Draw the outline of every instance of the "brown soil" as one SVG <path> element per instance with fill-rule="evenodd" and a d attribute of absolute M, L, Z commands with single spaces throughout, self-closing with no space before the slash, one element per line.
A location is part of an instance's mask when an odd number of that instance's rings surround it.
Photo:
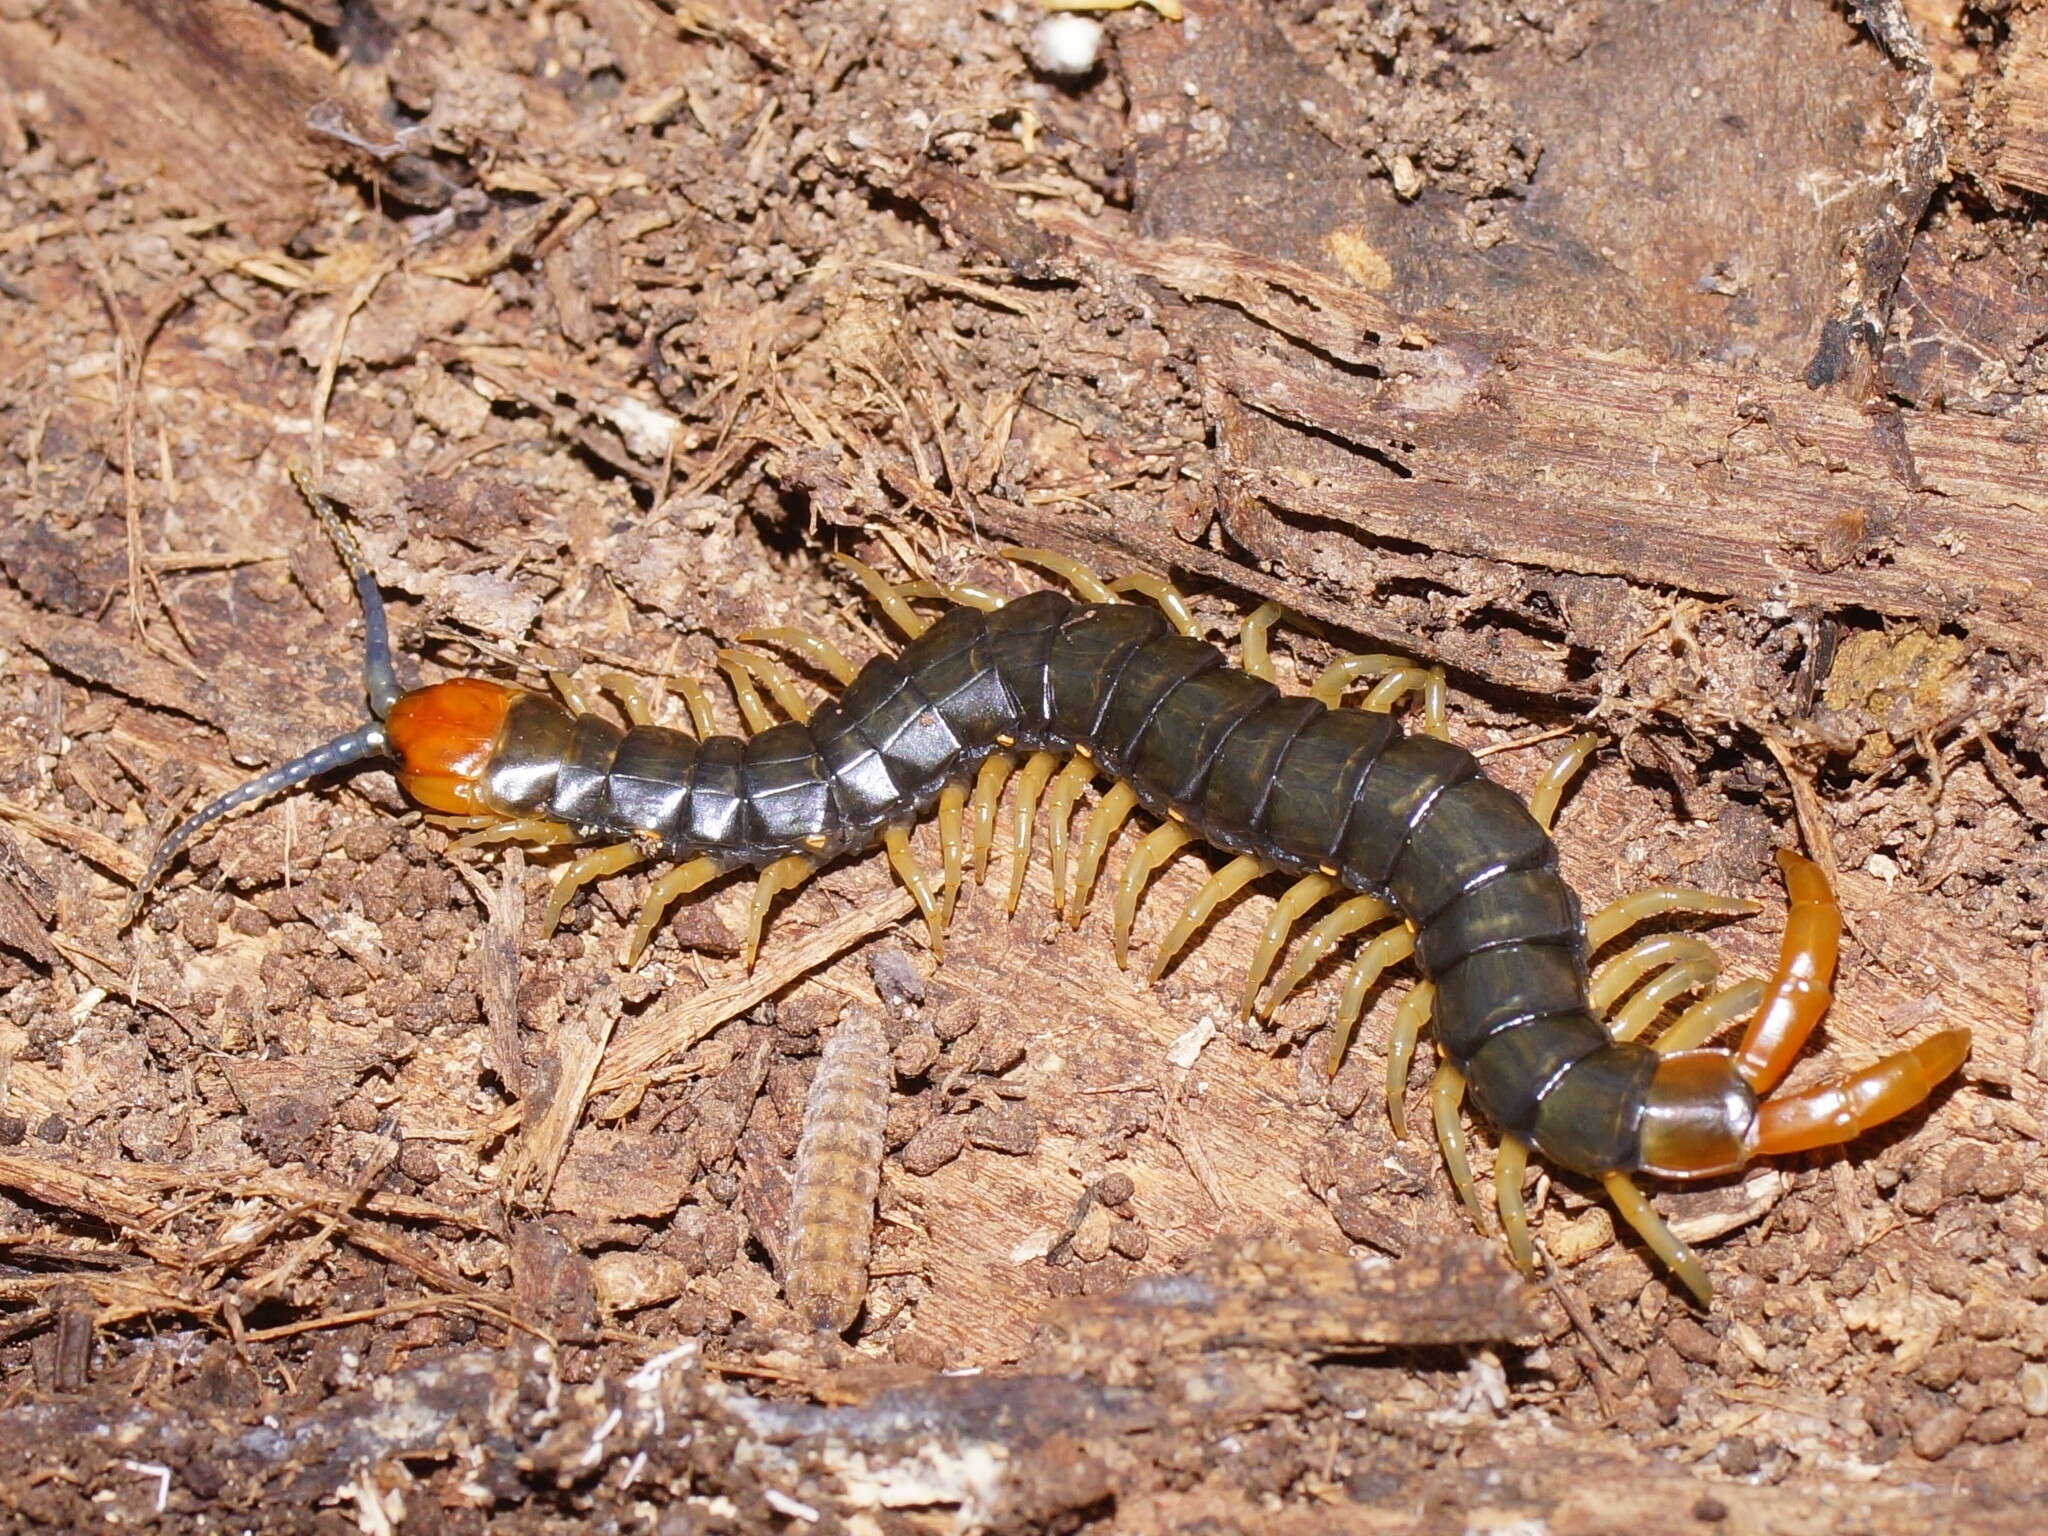
<path fill-rule="evenodd" d="M 2035 1530 L 2048 1416 L 2048 709 L 2048 448 L 2039 342 L 2048 335 L 2048 9 L 1939 0 L 1343 3 L 1193 0 L 1108 14 L 1102 67 L 1078 82 L 1033 73 L 1031 4 L 730 0 L 12 0 L 0 14 L 0 1219 L 0 1508 L 10 1529 L 458 1530 L 1816 1530 Z M 1657 1201 L 1704 1249 L 1720 1300 L 1696 1312 L 1576 1180 L 1535 1186 L 1548 1278 L 1525 1287 L 1464 1224 L 1432 1146 L 1393 1138 L 1377 1083 L 1399 984 L 1377 996 L 1343 1072 L 1320 1070 L 1341 973 L 1326 969 L 1270 1023 L 1236 1021 L 1235 990 L 1276 891 L 1238 900 L 1157 986 L 1113 962 L 1105 892 L 1077 931 L 1053 920 L 1042 858 L 1016 918 L 971 886 L 939 964 L 879 857 L 833 868 L 778 906 L 759 968 L 742 971 L 747 882 L 722 881 L 626 972 L 617 957 L 648 874 L 612 878 L 539 934 L 555 853 L 456 852 L 373 770 L 243 816 L 191 850 L 141 924 L 118 929 L 128 882 L 179 811 L 358 722 L 349 586 L 287 476 L 297 467 L 346 504 L 424 674 L 706 676 L 742 630 L 796 623 L 864 656 L 884 637 L 825 553 L 1015 592 L 1010 539 L 1174 576 L 1219 641 L 1262 598 L 1287 605 L 1278 664 L 1300 686 L 1340 651 L 1399 649 L 1450 669 L 1458 733 L 1519 789 L 1588 721 L 1611 741 L 1564 810 L 1562 857 L 1590 903 L 1663 879 L 1764 896 L 1768 911 L 1710 935 L 1734 975 L 1769 969 L 1781 911 L 1769 849 L 1800 841 L 1836 871 L 1850 927 L 1838 1002 L 1794 1086 L 1949 1024 L 1977 1031 L 1972 1063 L 1929 1107 L 1848 1147 Z M 781 1289 L 793 1163 L 821 1043 L 849 1008 L 882 1018 L 893 1080 L 865 1313 L 843 1341 L 808 1337 Z M 1160 876 L 1138 922 L 1141 958 L 1203 872 L 1185 855 Z M 1426 1045 L 1407 1111 L 1426 1122 Z"/>

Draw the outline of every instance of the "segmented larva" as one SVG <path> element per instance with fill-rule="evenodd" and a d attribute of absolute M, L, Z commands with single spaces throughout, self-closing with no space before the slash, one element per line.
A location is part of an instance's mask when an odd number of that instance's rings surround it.
<path fill-rule="evenodd" d="M 890 1078 L 890 1050 L 879 1019 L 863 1008 L 849 1009 L 827 1036 L 807 1098 L 795 1165 L 783 1281 L 786 1298 L 803 1322 L 814 1330 L 839 1333 L 851 1326 L 863 1306 L 868 1290 L 873 1228 L 882 1167 Z"/>
<path fill-rule="evenodd" d="M 1109 843 L 1135 809 L 1158 817 L 1117 880 L 1112 938 L 1121 964 L 1145 883 L 1173 854 L 1196 841 L 1235 855 L 1185 906 L 1156 951 L 1155 976 L 1229 895 L 1275 872 L 1291 877 L 1252 955 L 1241 1006 L 1271 1012 L 1337 946 L 1373 928 L 1347 975 L 1333 1036 L 1332 1067 L 1384 969 L 1410 957 L 1423 975 L 1393 1019 L 1386 1098 L 1397 1133 L 1418 1032 L 1433 1024 L 1438 1050 L 1431 1114 L 1451 1179 L 1478 1224 L 1482 1219 L 1460 1115 L 1466 1096 L 1503 1134 L 1494 1169 L 1495 1206 L 1515 1260 L 1534 1263 L 1522 1189 L 1529 1151 L 1601 1182 L 1628 1222 L 1703 1302 L 1711 1293 L 1704 1266 L 1656 1214 L 1631 1175 L 1695 1178 L 1730 1173 L 1753 1158 L 1843 1142 L 1919 1103 L 1965 1059 L 1969 1031 L 1948 1029 L 1869 1066 L 1794 1094 L 1773 1094 L 1827 1008 L 1842 918 L 1826 878 L 1809 860 L 1781 851 L 1791 907 L 1777 974 L 1703 995 L 1647 1044 L 1665 1011 L 1714 984 L 1719 959 L 1697 936 L 1659 932 L 1591 968 L 1591 958 L 1637 923 L 1671 913 L 1736 914 L 1755 903 L 1670 885 L 1626 895 L 1588 920 L 1559 872 L 1549 826 L 1566 783 L 1594 746 L 1582 737 L 1522 804 L 1449 739 L 1442 676 L 1394 656 L 1340 658 L 1299 698 L 1276 687 L 1265 641 L 1279 610 L 1267 604 L 1243 622 L 1240 668 L 1198 637 L 1184 598 L 1161 578 L 1139 574 L 1109 584 L 1079 563 L 1041 549 L 1003 552 L 1061 576 L 1080 598 L 1040 590 L 1006 603 L 975 588 L 896 583 L 841 557 L 909 643 L 857 667 L 826 639 L 785 628 L 741 637 L 783 646 L 837 681 L 842 694 L 813 707 L 784 667 L 755 651 L 719 653 L 751 735 L 717 733 L 700 687 L 682 686 L 695 734 L 655 726 L 636 691 L 622 689 L 629 727 L 595 714 L 560 680 L 565 699 L 468 676 L 405 692 L 396 682 L 377 585 L 330 505 L 311 498 L 346 557 L 366 614 L 365 681 L 374 721 L 228 794 L 170 833 L 137 888 L 131 914 L 188 838 L 235 807 L 357 760 L 391 757 L 410 797 L 480 841 L 587 846 L 563 867 L 544 918 L 549 928 L 584 883 L 653 860 L 674 865 L 647 892 L 628 952 L 636 959 L 676 899 L 739 867 L 759 870 L 745 955 L 751 965 L 772 902 L 833 859 L 880 843 L 924 915 L 937 953 L 969 861 L 985 876 L 1002 793 L 1015 774 L 1008 909 L 1015 911 L 1041 810 L 1048 830 L 1056 905 L 1078 926 Z M 912 856 L 909 827 L 935 811 L 943 863 L 936 892 Z M 1269 989 L 1264 986 L 1299 920 L 1335 896 Z M 1423 699 L 1423 730 L 1407 736 L 1388 711 L 1411 693 Z M 1070 846 L 1078 800 L 1099 775 L 1113 781 Z M 827 1319 L 845 1306 L 845 1285 L 808 1292 Z M 1745 1013 L 1749 1020 L 1732 1050 L 1706 1042 Z M 922 600 L 952 605 L 934 622 L 912 606 Z"/>

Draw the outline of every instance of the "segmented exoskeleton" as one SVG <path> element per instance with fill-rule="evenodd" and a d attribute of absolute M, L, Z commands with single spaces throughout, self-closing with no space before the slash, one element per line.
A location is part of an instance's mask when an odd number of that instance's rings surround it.
<path fill-rule="evenodd" d="M 1663 912 L 1748 912 L 1754 903 L 1668 886 L 1628 896 L 1587 921 L 1559 870 L 1548 827 L 1565 784 L 1593 746 L 1582 737 L 1524 805 L 1445 736 L 1443 680 L 1394 657 L 1353 657 L 1329 667 L 1305 698 L 1275 687 L 1265 645 L 1271 607 L 1245 621 L 1241 669 L 1197 637 L 1181 596 L 1156 576 L 1105 584 L 1086 568 L 1045 551 L 1004 552 L 1059 573 L 1079 597 L 1043 589 L 1005 603 L 975 589 L 898 585 L 845 560 L 909 643 L 857 668 L 826 641 L 791 630 L 761 632 L 838 679 L 844 692 L 812 708 L 784 669 L 757 652 L 721 652 L 752 736 L 716 733 L 700 691 L 686 686 L 695 735 L 651 724 L 644 699 L 625 693 L 629 727 L 543 693 L 473 676 L 403 692 L 395 680 L 377 586 L 331 507 L 314 501 L 347 558 L 367 615 L 366 689 L 378 720 L 240 788 L 186 821 L 164 841 L 134 896 L 137 906 L 185 841 L 233 807 L 362 758 L 389 757 L 414 801 L 458 820 L 470 840 L 589 845 L 563 868 L 545 918 L 549 927 L 583 883 L 649 860 L 674 864 L 647 893 L 629 948 L 635 960 L 676 898 L 739 866 L 760 870 L 745 955 L 752 961 L 771 902 L 830 860 L 880 842 L 926 918 L 937 950 L 970 856 L 985 875 L 1004 783 L 1017 777 L 1009 906 L 1015 910 L 1041 798 L 1047 811 L 1056 900 L 1077 924 L 1107 845 L 1134 808 L 1161 819 L 1139 843 L 1117 886 L 1113 936 L 1121 963 L 1145 881 L 1177 848 L 1196 840 L 1235 856 L 1186 906 L 1159 947 L 1155 976 L 1223 899 L 1265 873 L 1292 875 L 1254 955 L 1242 1000 L 1249 1014 L 1295 923 L 1328 896 L 1345 898 L 1313 928 L 1266 996 L 1269 1010 L 1342 940 L 1375 925 L 1343 989 L 1332 1065 L 1381 971 L 1411 954 L 1423 977 L 1395 1016 L 1387 1098 L 1396 1125 L 1418 1031 L 1433 1021 L 1439 1052 L 1433 1115 L 1454 1184 L 1479 1217 L 1458 1112 L 1466 1094 L 1505 1138 L 1496 1162 L 1496 1204 L 1517 1261 L 1533 1258 L 1521 1192 L 1528 1151 L 1603 1182 L 1622 1213 L 1703 1302 L 1711 1295 L 1703 1265 L 1654 1213 L 1631 1174 L 1689 1178 L 1732 1172 L 1752 1158 L 1840 1142 L 1919 1103 L 1964 1060 L 1969 1032 L 1955 1029 L 1801 1093 L 1768 1099 L 1828 1005 L 1840 918 L 1826 880 L 1810 861 L 1780 854 L 1792 905 L 1778 974 L 1697 1001 L 1652 1045 L 1634 1038 L 1717 972 L 1712 950 L 1691 934 L 1656 934 L 1590 971 L 1588 958 L 1630 926 Z M 914 862 L 908 831 L 936 809 L 944 864 L 937 894 Z M 1079 795 L 1099 775 L 1114 781 L 1088 819 L 1069 896 L 1069 827 Z M 1389 708 L 1409 692 L 1424 696 L 1424 732 L 1404 735 Z M 1715 1030 L 1751 1014 L 1734 1050 L 1703 1048 Z M 1373 683 L 1361 709 L 1340 702 L 1360 679 Z M 928 624 L 913 600 L 953 605 Z M 792 717 L 775 724 L 756 682 Z"/>

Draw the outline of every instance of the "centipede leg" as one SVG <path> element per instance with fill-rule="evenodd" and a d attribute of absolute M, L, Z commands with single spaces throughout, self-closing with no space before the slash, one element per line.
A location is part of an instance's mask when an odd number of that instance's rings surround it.
<path fill-rule="evenodd" d="M 938 921 L 942 930 L 949 924 L 964 873 L 967 845 L 963 819 L 969 793 L 963 784 L 951 783 L 942 788 L 937 809 L 937 823 L 942 861 L 942 874 Z"/>
<path fill-rule="evenodd" d="M 629 722 L 637 727 L 654 724 L 654 716 L 647 684 L 642 680 L 621 672 L 614 671 L 601 674 L 597 680 L 600 686 L 617 698 Z"/>
<path fill-rule="evenodd" d="M 1378 935 L 1361 949 L 1347 976 L 1335 1017 L 1326 1071 L 1333 1078 L 1341 1068 L 1347 1048 L 1368 994 L 1388 967 L 1406 958 L 1413 952 L 1414 930 L 1404 925 Z M 1405 1086 L 1408 1057 L 1412 1057 L 1414 1038 L 1412 1034 L 1407 1041 L 1407 1057 L 1401 1058 L 1398 1081 Z M 1398 1127 L 1400 1117 L 1396 1112 L 1393 1116 Z"/>
<path fill-rule="evenodd" d="M 773 862 L 761 871 L 751 901 L 748 931 L 742 954 L 742 967 L 749 972 L 753 969 L 771 906 L 777 896 L 799 886 L 815 872 L 816 865 L 800 855 L 790 855 Z"/>
<path fill-rule="evenodd" d="M 1270 866 L 1254 855 L 1244 854 L 1237 856 L 1216 873 L 1188 900 L 1179 916 L 1158 945 L 1151 973 L 1151 980 L 1158 980 L 1178 952 L 1220 905 L 1269 870 Z"/>
<path fill-rule="evenodd" d="M 769 729 L 775 721 L 761 694 L 754 684 L 750 669 L 741 659 L 743 652 L 719 651 L 717 658 L 721 670 L 725 672 L 747 730 L 756 733 Z"/>
<path fill-rule="evenodd" d="M 1336 882 L 1332 877 L 1316 873 L 1302 877 L 1282 895 L 1269 919 L 1249 964 L 1240 999 L 1241 1018 L 1252 1017 L 1255 998 L 1294 925 L 1300 917 L 1335 888 Z"/>
<path fill-rule="evenodd" d="M 1003 546 L 996 551 L 1002 558 L 1045 570 L 1061 578 L 1087 601 L 1093 603 L 1110 603 L 1116 601 L 1115 594 L 1099 575 L 1082 562 L 1047 549 L 1017 546 Z"/>
<path fill-rule="evenodd" d="M 1280 605 L 1269 602 L 1260 605 L 1242 621 L 1239 632 L 1241 669 L 1252 676 L 1270 683 L 1277 681 L 1269 646 L 1270 629 L 1285 612 Z"/>
<path fill-rule="evenodd" d="M 995 826 L 1004 787 L 1016 766 L 1016 758 L 1008 752 L 997 751 L 985 758 L 977 773 L 970 801 L 970 812 L 972 825 L 971 852 L 978 880 L 985 881 L 994 839 Z"/>
<path fill-rule="evenodd" d="M 909 639 L 915 639 L 929 627 L 927 621 L 913 609 L 904 594 L 873 568 L 850 556 L 836 553 L 829 558 L 852 574 L 889 620 Z"/>
<path fill-rule="evenodd" d="M 771 627 L 745 631 L 734 637 L 742 644 L 766 643 L 778 645 L 800 656 L 844 686 L 851 684 L 858 675 L 858 667 L 837 647 L 823 637 L 790 627 Z"/>
<path fill-rule="evenodd" d="M 915 599 L 919 598 L 942 601 L 958 606 L 974 607 L 982 611 L 992 611 L 1002 606 L 1002 599 L 978 587 L 961 583 L 946 584 L 920 580 L 897 585 L 896 589 L 903 597 Z"/>
<path fill-rule="evenodd" d="M 1649 1201 L 1626 1173 L 1616 1172 L 1603 1176 L 1603 1183 L 1610 1199 L 1623 1217 L 1658 1258 L 1676 1273 L 1702 1307 L 1710 1305 L 1713 1293 L 1711 1282 L 1696 1253 L 1676 1235 L 1657 1213 Z"/>
<path fill-rule="evenodd" d="M 764 686 L 775 703 L 791 719 L 799 723 L 808 722 L 813 708 L 799 691 L 794 676 L 773 659 L 756 653 L 735 649 L 717 652 L 719 661 L 737 685 L 743 673 Z"/>
<path fill-rule="evenodd" d="M 1438 1067 L 1432 1082 L 1431 1099 L 1436 1134 L 1449 1176 L 1476 1229 L 1484 1233 L 1484 1218 L 1469 1160 L 1465 1133 L 1460 1113 L 1466 1085 L 1463 1073 L 1445 1060 Z"/>
<path fill-rule="evenodd" d="M 1076 754 L 1056 777 L 1046 797 L 1046 804 L 1053 906 L 1056 914 L 1065 916 L 1068 898 L 1067 888 L 1068 846 L 1075 803 L 1096 772 L 1095 765 L 1086 754 Z"/>
<path fill-rule="evenodd" d="M 1167 821 L 1141 839 L 1121 875 L 1114 903 L 1114 951 L 1120 968 L 1128 968 L 1128 941 L 1144 887 L 1153 872 L 1175 852 L 1192 840 L 1193 835 L 1181 822 Z"/>
<path fill-rule="evenodd" d="M 644 899 L 628 946 L 626 963 L 629 968 L 637 964 L 660 924 L 668 908 L 675 900 L 700 888 L 722 874 L 724 866 L 706 855 L 675 867 L 653 883 Z"/>
<path fill-rule="evenodd" d="M 1719 966 L 1711 948 L 1703 941 L 1690 934 L 1659 934 L 1643 940 L 1597 967 L 1592 974 L 1588 990 L 1589 1001 L 1596 1015 L 1605 1016 L 1622 995 L 1648 974 L 1663 967 L 1704 961 L 1714 970 Z"/>
<path fill-rule="evenodd" d="M 674 690 L 683 700 L 691 721 L 693 733 L 701 740 L 716 733 L 716 722 L 709 695 L 703 685 L 694 678 L 678 677 L 666 680 L 666 686 Z"/>
<path fill-rule="evenodd" d="M 1766 989 L 1763 980 L 1752 978 L 1732 985 L 1689 1006 L 1652 1045 L 1659 1054 L 1668 1054 L 1701 1047 L 1722 1028 L 1736 1019 L 1753 1014 L 1763 1001 Z"/>
<path fill-rule="evenodd" d="M 575 830 L 561 823 L 538 818 L 490 818 L 488 824 L 455 839 L 448 848 L 451 853 L 478 846 L 510 841 L 516 841 L 542 847 L 558 846 L 575 841 Z"/>
<path fill-rule="evenodd" d="M 1402 1000 L 1391 1023 L 1387 1067 L 1386 1090 L 1390 1126 L 1397 1139 L 1406 1140 L 1405 1100 L 1408 1076 L 1421 1030 L 1428 1021 L 1434 998 L 1433 983 L 1424 982 L 1414 986 Z"/>
<path fill-rule="evenodd" d="M 1762 910 L 1760 902 L 1677 885 L 1660 885 L 1640 889 L 1606 904 L 1586 922 L 1587 953 L 1595 953 L 1623 932 L 1653 918 L 1681 912 L 1717 916 L 1742 916 Z"/>
<path fill-rule="evenodd" d="M 1278 1007 L 1342 939 L 1391 915 L 1394 909 L 1386 902 L 1373 896 L 1356 896 L 1342 903 L 1313 927 L 1268 992 L 1260 1009 L 1261 1015 L 1270 1018 Z"/>
<path fill-rule="evenodd" d="M 943 959 L 944 927 L 939 918 L 936 901 L 911 848 L 908 831 L 902 827 L 893 827 L 886 830 L 883 836 L 884 847 L 891 867 L 910 893 L 926 923 L 934 959 Z"/>
<path fill-rule="evenodd" d="M 596 700 L 584 691 L 572 674 L 563 670 L 549 670 L 546 675 L 550 684 L 572 712 L 579 714 L 596 714 Z"/>
<path fill-rule="evenodd" d="M 1534 1271 L 1534 1251 L 1527 1208 L 1522 1189 L 1528 1161 L 1529 1149 L 1526 1143 L 1513 1136 L 1503 1136 L 1497 1148 L 1494 1169 L 1495 1199 L 1505 1239 L 1515 1263 L 1526 1273 Z"/>
<path fill-rule="evenodd" d="M 1078 867 L 1069 912 L 1070 924 L 1077 929 L 1082 920 L 1107 848 L 1138 803 L 1136 791 L 1129 783 L 1118 781 L 1103 798 L 1089 819 L 1081 845 Z"/>
<path fill-rule="evenodd" d="M 1058 764 L 1058 758 L 1050 752 L 1036 752 L 1029 757 L 1018 777 L 1013 826 L 1011 878 L 1006 900 L 1006 913 L 1014 915 L 1020 900 L 1030 860 L 1033 831 L 1039 798 Z"/>
<path fill-rule="evenodd" d="M 1573 738 L 1564 751 L 1548 766 L 1540 777 L 1528 800 L 1530 814 L 1546 832 L 1552 830 L 1562 797 L 1599 745 L 1600 737 L 1593 733 L 1585 733 Z"/>
<path fill-rule="evenodd" d="M 1331 708 L 1339 707 L 1344 695 L 1353 684 L 1365 678 L 1378 679 L 1394 673 L 1409 675 L 1419 674 L 1420 670 L 1407 658 L 1385 653 L 1347 655 L 1331 663 L 1316 677 L 1309 690 L 1311 697 Z"/>
<path fill-rule="evenodd" d="M 576 857 L 561 871 L 543 913 L 541 931 L 543 938 L 552 935 L 566 906 L 582 886 L 590 881 L 621 871 L 645 860 L 649 856 L 646 848 L 637 842 L 623 842 L 589 850 Z"/>
<path fill-rule="evenodd" d="M 1687 993 L 1712 984 L 1718 972 L 1718 960 L 1710 954 L 1705 957 L 1672 964 L 1651 980 L 1614 1015 L 1611 1035 L 1617 1041 L 1635 1040 L 1659 1017 L 1670 1003 Z"/>
<path fill-rule="evenodd" d="M 1140 572 L 1127 575 L 1109 582 L 1109 589 L 1114 593 L 1136 592 L 1155 602 L 1179 634 L 1189 637 L 1197 635 L 1195 621 L 1184 595 L 1162 577 Z"/>

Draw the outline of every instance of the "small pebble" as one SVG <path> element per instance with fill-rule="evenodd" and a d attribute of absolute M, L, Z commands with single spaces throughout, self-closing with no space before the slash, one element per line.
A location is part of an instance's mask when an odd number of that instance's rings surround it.
<path fill-rule="evenodd" d="M 1971 1416 L 1966 1410 L 1952 1405 L 1943 1408 L 1931 1415 L 1912 1432 L 1913 1451 L 1924 1460 L 1932 1461 L 1944 1458 L 1959 1445 L 1971 1425 Z"/>

